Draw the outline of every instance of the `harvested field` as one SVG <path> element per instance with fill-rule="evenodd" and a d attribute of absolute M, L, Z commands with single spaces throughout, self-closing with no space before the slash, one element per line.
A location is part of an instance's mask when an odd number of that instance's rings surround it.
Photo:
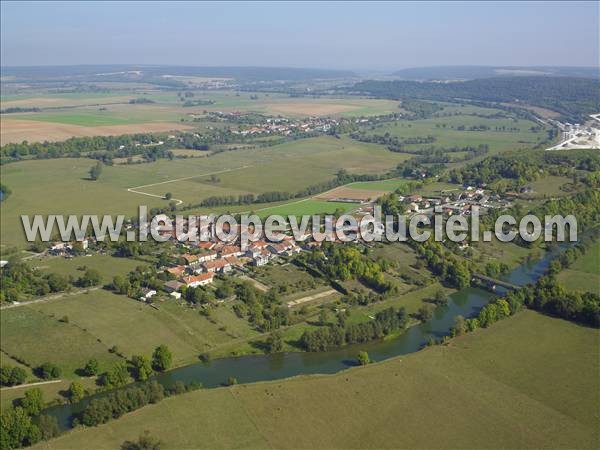
<path fill-rule="evenodd" d="M 351 199 L 359 202 L 362 201 L 375 200 L 388 192 L 386 191 L 374 191 L 362 189 L 356 189 L 349 187 L 339 187 L 323 193 L 315 197 L 316 199 L 328 200 Z"/>
<path fill-rule="evenodd" d="M 25 140 L 32 142 L 55 141 L 65 140 L 71 137 L 102 136 L 157 132 L 162 132 L 174 130 L 183 130 L 193 128 L 189 125 L 178 123 L 160 122 L 120 125 L 98 126 L 84 126 L 28 120 L 5 118 L 3 117 L 0 123 L 0 139 L 1 145 L 18 142 Z"/>
<path fill-rule="evenodd" d="M 285 103 L 270 103 L 263 105 L 266 110 L 276 113 L 296 115 L 319 116 L 339 114 L 361 108 L 358 105 L 330 103 L 310 102 L 293 102 Z"/>

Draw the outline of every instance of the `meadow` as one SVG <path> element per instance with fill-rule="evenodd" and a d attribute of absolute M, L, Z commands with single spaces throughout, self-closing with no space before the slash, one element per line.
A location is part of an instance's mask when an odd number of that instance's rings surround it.
<path fill-rule="evenodd" d="M 284 94 L 238 93 L 231 91 L 195 91 L 192 100 L 203 100 L 212 102 L 211 104 L 188 107 L 183 107 L 183 101 L 175 93 L 149 89 L 141 89 L 133 87 L 104 93 L 73 93 L 53 94 L 40 92 L 27 95 L 4 97 L 1 103 L 2 109 L 13 107 L 30 108 L 41 108 L 38 112 L 3 114 L 0 138 L 2 143 L 27 141 L 63 140 L 73 136 L 114 135 L 132 133 L 167 131 L 180 129 L 199 128 L 201 124 L 193 121 L 193 117 L 202 116 L 209 112 L 253 112 L 297 118 L 312 116 L 365 116 L 387 114 L 398 111 L 398 102 L 393 101 L 355 97 L 325 98 L 291 97 Z M 132 104 L 128 101 L 139 98 L 144 98 L 153 102 Z"/>
<path fill-rule="evenodd" d="M 477 146 L 481 144 L 488 144 L 490 153 L 497 153 L 510 150 L 529 149 L 547 138 L 546 131 L 532 132 L 529 128 L 540 125 L 530 120 L 507 118 L 474 116 L 472 109 L 475 107 L 455 105 L 450 108 L 453 115 L 406 121 L 398 121 L 384 124 L 368 130 L 367 134 L 383 135 L 387 133 L 398 138 L 409 138 L 433 136 L 437 139 L 433 144 L 405 144 L 405 148 L 412 151 L 432 147 Z M 483 125 L 490 127 L 488 131 L 468 131 L 468 127 Z M 516 131 L 496 131 L 496 127 L 516 128 Z M 489 108 L 478 108 L 488 110 L 487 116 L 502 111 Z M 457 129 L 463 125 L 465 130 Z M 483 114 L 478 109 L 477 114 Z"/>
<path fill-rule="evenodd" d="M 128 188 L 138 187 L 138 191 L 160 196 L 170 192 L 174 198 L 180 199 L 186 204 L 198 204 L 202 199 L 212 196 L 235 195 L 246 193 L 258 194 L 271 191 L 285 191 L 294 193 L 306 187 L 333 179 L 340 168 L 356 173 L 383 173 L 408 157 L 390 152 L 381 146 L 356 142 L 346 138 L 318 137 L 281 144 L 270 147 L 223 152 L 204 158 L 161 160 L 152 163 L 106 166 L 99 180 L 94 182 L 87 179 L 87 173 L 94 161 L 87 159 L 71 159 L 34 160 L 8 164 L 1 167 L 3 183 L 10 187 L 12 194 L 2 205 L 2 241 L 4 245 L 24 246 L 24 237 L 19 216 L 23 214 L 124 214 L 128 217 L 136 216 L 138 205 L 157 206 L 168 206 L 167 200 L 127 191 Z M 330 212 L 321 210 L 323 205 L 310 201 L 302 206 L 315 212 Z M 251 205 L 237 210 L 245 211 L 261 208 L 261 205 Z M 219 182 L 210 182 L 210 174 L 216 174 Z M 286 210 L 298 214 L 294 208 Z"/>
<path fill-rule="evenodd" d="M 580 256 L 571 267 L 562 271 L 558 275 L 558 280 L 568 289 L 576 291 L 586 291 L 593 292 L 600 295 L 600 275 L 599 271 L 600 265 L 600 240 L 588 248 L 585 254 Z"/>
<path fill-rule="evenodd" d="M 173 352 L 175 366 L 196 362 L 200 354 L 240 338 L 247 339 L 260 334 L 252 330 L 246 320 L 239 319 L 228 306 L 218 307 L 210 317 L 201 314 L 199 310 L 180 305 L 171 299 L 157 304 L 157 310 L 143 303 L 100 289 L 55 300 L 9 309 L 2 312 L 2 351 L 26 362 L 28 366 L 35 367 L 47 361 L 51 361 L 63 369 L 63 377 L 74 378 L 76 370 L 83 367 L 88 358 L 96 357 L 105 371 L 117 358 L 109 349 L 116 345 L 120 353 L 129 358 L 135 354 L 151 355 L 154 348 L 161 344 L 167 344 Z"/>
<path fill-rule="evenodd" d="M 163 442 L 164 448 L 303 448 L 316 447 L 339 448 L 404 448 L 418 446 L 425 448 L 597 448 L 598 422 L 597 399 L 599 361 L 595 354 L 599 331 L 525 311 L 490 327 L 453 340 L 449 345 L 430 347 L 419 352 L 368 366 L 348 370 L 332 376 L 304 376 L 291 379 L 199 391 L 170 398 L 99 427 L 76 429 L 57 439 L 39 444 L 36 448 L 63 449 L 90 447 L 99 449 L 117 448 L 125 439 L 134 440 L 146 429 Z M 202 426 L 189 427 L 191 422 Z"/>

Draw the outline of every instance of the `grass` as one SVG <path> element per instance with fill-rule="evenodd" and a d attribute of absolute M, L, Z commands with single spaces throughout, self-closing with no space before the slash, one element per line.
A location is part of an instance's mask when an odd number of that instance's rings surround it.
<path fill-rule="evenodd" d="M 217 195 L 236 195 L 247 192 L 258 194 L 271 191 L 285 191 L 294 193 L 306 187 L 333 179 L 340 167 L 356 173 L 382 173 L 408 157 L 393 153 L 378 145 L 358 143 L 345 138 L 320 137 L 296 141 L 270 147 L 219 153 L 207 158 L 176 159 L 172 161 L 163 160 L 145 164 L 105 166 L 99 181 L 92 182 L 87 179 L 88 170 L 95 162 L 91 160 L 66 158 L 62 159 L 25 161 L 6 165 L 0 168 L 3 181 L 14 193 L 2 203 L 1 232 L 2 244 L 24 246 L 25 242 L 19 215 L 52 214 L 124 214 L 128 217 L 136 216 L 138 205 L 167 206 L 168 202 L 162 199 L 128 192 L 127 188 L 168 181 L 168 183 L 140 188 L 144 192 L 161 196 L 170 191 L 174 198 L 182 199 L 185 203 L 199 204 L 202 199 Z M 318 204 L 308 202 L 306 206 L 315 212 L 327 212 Z M 208 175 L 218 171 L 219 183 L 208 182 Z M 304 214 L 303 209 L 297 210 L 283 210 L 283 214 Z M 261 207 L 253 205 L 239 209 L 245 211 Z M 327 210 L 332 207 L 331 213 L 339 205 L 327 204 Z M 174 182 L 170 181 L 186 177 L 192 178 Z M 47 202 L 48 195 L 53 199 Z"/>
<path fill-rule="evenodd" d="M 101 289 L 87 294 L 79 294 L 57 300 L 7 310 L 2 312 L 2 350 L 35 366 L 47 361 L 53 362 L 63 368 L 64 376 L 73 378 L 75 369 L 82 367 L 89 358 L 94 357 L 107 364 L 117 359 L 107 350 L 116 345 L 121 353 L 128 357 L 137 354 L 150 356 L 155 347 L 161 344 L 167 344 L 172 351 L 174 366 L 196 362 L 200 353 L 209 351 L 225 343 L 238 339 L 247 339 L 258 335 L 244 319 L 239 319 L 227 305 L 219 306 L 209 318 L 200 314 L 199 310 L 176 304 L 172 299 L 157 304 L 158 310 L 140 302 Z M 66 315 L 70 321 L 67 325 L 58 320 Z"/>
<path fill-rule="evenodd" d="M 450 345 L 431 347 L 417 353 L 330 376 L 308 376 L 291 379 L 194 392 L 170 398 L 102 426 L 75 430 L 55 440 L 40 444 L 37 448 L 60 449 L 91 447 L 99 449 L 117 448 L 125 439 L 134 440 L 145 430 L 163 441 L 165 448 L 391 448 L 597 448 L 598 422 L 599 361 L 596 355 L 598 331 L 526 311 L 484 330 L 453 340 Z M 189 423 L 201 423 L 199 427 L 189 427 Z"/>
<path fill-rule="evenodd" d="M 111 281 L 114 276 L 119 275 L 123 276 L 137 267 L 147 265 L 139 261 L 126 258 L 119 258 L 106 255 L 95 254 L 91 256 L 71 258 L 56 257 L 46 258 L 38 261 L 34 259 L 31 265 L 43 271 L 55 273 L 66 276 L 70 276 L 77 278 L 83 274 L 82 268 L 93 269 L 98 270 L 102 277 L 102 282 L 106 283 Z"/>
<path fill-rule="evenodd" d="M 589 247 L 585 255 L 580 256 L 572 266 L 568 269 L 561 271 L 558 276 L 559 282 L 569 289 L 576 291 L 586 291 L 593 292 L 600 295 L 600 240 Z"/>
<path fill-rule="evenodd" d="M 62 377 L 72 378 L 76 370 L 82 368 L 90 358 L 96 358 L 104 369 L 108 368 L 111 364 L 118 360 L 117 356 L 108 352 L 110 346 L 108 342 L 99 341 L 97 337 L 75 322 L 64 323 L 59 320 L 64 316 L 72 312 L 64 310 L 50 311 L 47 303 L 42 306 L 36 305 L 20 307 L 3 311 L 1 315 L 1 329 L 2 351 L 34 368 L 46 362 L 56 363 L 62 370 Z M 84 302 L 93 294 L 81 294 L 80 299 Z M 67 304 L 70 300 L 62 299 L 55 304 Z M 87 309 L 85 313 L 93 318 L 93 313 Z"/>
<path fill-rule="evenodd" d="M 367 134 L 371 133 L 381 135 L 388 133 L 392 136 L 403 138 L 434 136 L 437 140 L 432 144 L 408 144 L 404 147 L 409 150 L 417 150 L 430 147 L 475 146 L 482 144 L 488 144 L 491 153 L 498 153 L 504 151 L 531 148 L 546 138 L 546 133 L 542 131 L 535 133 L 528 130 L 537 124 L 529 120 L 517 119 L 484 118 L 467 115 L 462 114 L 445 117 L 439 117 L 410 121 L 401 121 L 389 123 L 377 127 L 373 130 L 368 130 Z M 490 130 L 480 132 L 457 130 L 460 125 L 467 127 L 481 125 L 490 126 Z M 518 128 L 517 132 L 495 131 L 495 127 L 504 127 Z"/>
<path fill-rule="evenodd" d="M 266 217 L 270 215 L 294 216 L 320 214 L 330 214 L 339 209 L 348 212 L 357 209 L 358 204 L 352 203 L 327 201 L 311 199 L 304 200 L 267 208 L 256 211 L 262 217 Z"/>

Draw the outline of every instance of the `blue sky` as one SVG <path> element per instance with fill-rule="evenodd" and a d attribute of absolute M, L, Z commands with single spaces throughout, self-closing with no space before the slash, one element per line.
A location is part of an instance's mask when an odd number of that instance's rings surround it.
<path fill-rule="evenodd" d="M 135 2 L 131 3 L 55 2 L 1 2 L 1 65 L 128 64 L 216 65 L 240 65 L 338 68 L 360 70 L 389 70 L 407 67 L 439 65 L 599 65 L 599 2 L 493 3 L 489 2 L 325 3 L 316 2 L 250 3 Z"/>

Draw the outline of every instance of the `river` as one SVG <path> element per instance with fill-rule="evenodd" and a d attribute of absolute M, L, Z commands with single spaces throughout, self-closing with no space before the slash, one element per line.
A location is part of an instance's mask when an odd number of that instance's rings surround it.
<path fill-rule="evenodd" d="M 206 389 L 222 386 L 229 377 L 235 377 L 239 383 L 245 383 L 281 379 L 304 374 L 332 374 L 355 365 L 358 350 L 366 350 L 372 360 L 379 361 L 418 351 L 428 344 L 431 336 L 438 340 L 449 334 L 457 316 L 461 315 L 467 318 L 475 316 L 496 295 L 483 289 L 469 287 L 450 295 L 448 305 L 436 309 L 432 320 L 409 328 L 397 337 L 365 344 L 353 345 L 330 351 L 313 353 L 302 352 L 267 355 L 251 355 L 218 359 L 207 362 L 200 362 L 159 374 L 154 378 L 165 387 L 169 387 L 179 380 L 187 384 L 194 381 L 201 383 Z M 558 250 L 545 253 L 541 259 L 520 265 L 502 279 L 517 285 L 525 285 L 535 281 L 541 277 Z M 43 413 L 54 416 L 58 419 L 60 430 L 70 429 L 73 416 L 83 410 L 90 400 L 97 396 L 106 395 L 101 393 L 87 398 L 77 403 L 52 406 Z"/>

